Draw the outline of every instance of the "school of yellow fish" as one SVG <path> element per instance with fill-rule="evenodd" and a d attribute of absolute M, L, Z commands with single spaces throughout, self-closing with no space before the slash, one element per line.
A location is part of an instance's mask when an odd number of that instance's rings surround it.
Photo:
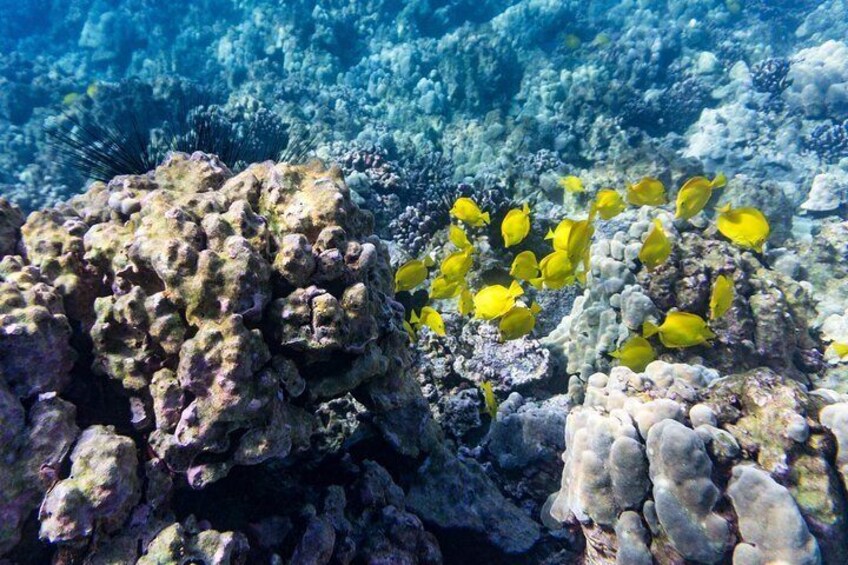
<path fill-rule="evenodd" d="M 497 323 L 503 340 L 517 339 L 532 332 L 541 309 L 535 302 L 526 299 L 524 283 L 539 291 L 577 283 L 585 284 L 590 268 L 590 248 L 597 219 L 610 220 L 630 206 L 662 206 L 668 203 L 665 186 L 659 179 L 646 177 L 627 187 L 625 194 L 610 188 L 599 189 L 592 201 L 586 219 L 565 219 L 547 231 L 545 238 L 551 243 L 552 251 L 539 261 L 532 250 L 518 251 L 511 264 L 509 274 L 513 279 L 509 287 L 498 284 L 488 285 L 474 293 L 468 286 L 467 276 L 473 266 L 476 249 L 467 229 L 483 228 L 491 223 L 491 217 L 470 198 L 458 197 L 450 211 L 451 217 L 461 223 L 449 226 L 448 239 L 455 248 L 439 263 L 439 273 L 430 280 L 429 298 L 435 300 L 457 299 L 457 311 L 462 314 Z M 656 336 L 665 348 L 683 348 L 706 344 L 715 337 L 707 320 L 694 312 L 669 311 L 660 325 L 646 320 L 640 334 L 631 335 L 610 356 L 638 373 L 656 358 L 656 352 L 649 339 Z M 727 204 L 716 208 L 715 229 L 735 245 L 761 253 L 770 233 L 768 220 L 761 211 L 752 207 L 734 208 Z M 724 187 L 728 181 L 722 173 L 711 180 L 702 176 L 691 178 L 683 184 L 677 194 L 675 205 L 675 221 L 688 221 L 704 210 L 716 190 Z M 637 257 L 649 272 L 665 263 L 672 254 L 673 244 L 659 218 L 653 220 Z M 525 202 L 521 207 L 509 210 L 501 223 L 501 234 L 506 248 L 512 248 L 522 243 L 532 231 L 531 207 Z M 712 283 L 708 315 L 708 321 L 718 320 L 732 308 L 735 297 L 735 282 L 725 274 L 717 274 Z M 395 291 L 411 291 L 426 282 L 436 262 L 430 258 L 409 261 L 396 270 Z M 404 326 L 413 340 L 419 327 L 425 326 L 438 335 L 445 335 L 445 324 L 439 312 L 431 306 L 425 306 L 417 313 L 413 311 Z M 566 195 L 579 198 L 585 191 L 582 180 L 575 176 L 565 176 L 558 182 Z M 848 344 L 832 343 L 832 350 L 841 358 L 848 358 Z"/>

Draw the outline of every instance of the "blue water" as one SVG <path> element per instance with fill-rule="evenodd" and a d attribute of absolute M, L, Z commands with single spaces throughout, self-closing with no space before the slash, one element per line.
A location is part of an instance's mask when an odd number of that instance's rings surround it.
<path fill-rule="evenodd" d="M 181 130 L 184 117 L 193 107 L 215 105 L 224 116 L 224 130 L 247 128 L 258 147 L 245 151 L 246 160 L 258 160 L 281 150 L 290 137 L 279 132 L 288 129 L 311 150 L 327 158 L 332 142 L 380 145 L 399 160 L 420 159 L 436 152 L 451 160 L 453 179 L 518 175 L 517 182 L 535 182 L 531 171 L 502 171 L 544 150 L 552 153 L 548 168 L 563 170 L 610 157 L 608 145 L 616 135 L 646 135 L 659 141 L 669 134 L 685 134 L 704 109 L 719 104 L 714 93 L 726 86 L 733 65 L 740 62 L 751 68 L 767 59 L 789 57 L 802 47 L 844 37 L 841 21 L 834 24 L 817 2 L 775 2 L 732 0 L 717 2 L 650 2 L 644 10 L 631 2 L 269 2 L 205 1 L 183 5 L 170 2 L 4 2 L 0 8 L 2 99 L 0 106 L 0 191 L 30 210 L 77 193 L 93 172 L 56 160 L 47 131 L 66 116 L 127 132 L 132 117 L 145 129 Z M 710 54 L 699 69 L 698 58 Z"/>

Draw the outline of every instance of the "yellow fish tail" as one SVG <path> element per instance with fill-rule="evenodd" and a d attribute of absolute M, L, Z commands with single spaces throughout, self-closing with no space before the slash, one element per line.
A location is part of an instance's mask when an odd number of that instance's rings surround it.
<path fill-rule="evenodd" d="M 538 290 L 542 290 L 544 285 L 544 277 L 540 277 L 538 278 L 534 278 L 529 281 L 532 286 Z"/>
<path fill-rule="evenodd" d="M 512 298 L 516 298 L 524 294 L 524 290 L 517 281 L 513 280 L 509 288 L 509 294 Z"/>
<path fill-rule="evenodd" d="M 490 224 L 490 214 L 487 212 L 483 212 L 480 216 L 482 220 L 486 225 Z"/>
<path fill-rule="evenodd" d="M 659 331 L 659 327 L 655 324 L 649 321 L 645 321 L 643 325 L 643 336 L 646 338 L 656 335 Z"/>
<path fill-rule="evenodd" d="M 727 179 L 724 173 L 719 172 L 711 182 L 710 184 L 711 188 L 716 189 L 725 187 L 727 183 Z"/>

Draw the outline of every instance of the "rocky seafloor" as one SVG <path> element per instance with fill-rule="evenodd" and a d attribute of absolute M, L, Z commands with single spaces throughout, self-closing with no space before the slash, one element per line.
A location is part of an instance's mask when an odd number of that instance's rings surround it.
<path fill-rule="evenodd" d="M 0 564 L 82 563 L 656 564 L 840 564 L 848 562 L 848 364 L 831 345 L 848 341 L 848 2 L 769 2 L 756 0 L 578 2 L 549 0 L 285 2 L 207 0 L 185 4 L 137 1 L 0 4 Z M 395 292 L 395 271 L 411 258 L 443 258 L 451 249 L 449 208 L 458 196 L 469 196 L 493 217 L 490 226 L 467 229 L 477 251 L 465 282 L 473 290 L 508 282 L 516 251 L 549 252 L 543 235 L 566 217 L 582 218 L 599 188 L 623 188 L 647 175 L 663 181 L 671 204 L 628 207 L 612 219 L 595 221 L 585 282 L 525 292 L 541 309 L 531 334 L 505 342 L 495 323 L 460 315 L 453 300 L 431 300 L 446 325 L 444 335 L 421 326 L 411 341 L 404 323 L 428 301 L 424 288 Z M 736 291 L 726 315 L 709 323 L 715 338 L 691 348 L 657 347 L 658 358 L 637 372 L 610 356 L 632 336 L 676 310 L 708 316 L 714 280 L 730 279 Z M 106 143 L 87 138 L 106 166 L 70 160 L 53 132 L 69 126 L 99 134 L 143 130 L 148 157 L 131 172 Z M 763 251 L 742 248 L 716 230 L 714 205 L 762 209 L 772 229 Z M 722 172 L 729 181 L 689 222 L 674 218 L 675 192 L 688 178 Z M 527 202 L 532 210 L 530 236 L 508 250 L 499 228 L 508 210 Z M 665 227 L 672 249 L 664 264 L 649 270 L 638 255 L 655 219 Z M 587 192 L 563 193 L 563 176 L 579 176 Z M 195 140 L 197 123 L 214 125 L 212 136 Z"/>

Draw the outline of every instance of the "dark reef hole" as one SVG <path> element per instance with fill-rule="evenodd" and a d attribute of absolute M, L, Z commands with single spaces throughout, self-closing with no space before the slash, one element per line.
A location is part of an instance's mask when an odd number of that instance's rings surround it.
<path fill-rule="evenodd" d="M 91 368 L 94 361 L 93 346 L 90 336 L 82 330 L 80 322 L 70 319 L 72 327 L 71 345 L 78 355 L 71 372 L 70 383 L 61 396 L 77 406 L 76 423 L 82 430 L 92 425 L 113 425 L 118 433 L 136 437 L 138 433 L 129 423 L 131 411 L 129 399 L 120 386 L 105 375 L 95 373 Z"/>
<path fill-rule="evenodd" d="M 430 524 L 424 525 L 438 540 L 442 553 L 444 565 L 466 565 L 476 563 L 490 565 L 520 565 L 528 563 L 526 554 L 512 556 L 505 554 L 489 542 L 486 537 L 478 532 L 454 528 L 446 529 Z"/>
<path fill-rule="evenodd" d="M 0 562 L 18 565 L 46 565 L 54 562 L 53 559 L 54 547 L 47 543 L 40 541 L 39 536 L 40 523 L 38 519 L 38 510 L 36 509 L 25 519 L 21 532 L 21 542 L 16 545 L 12 550 L 5 554 Z"/>

